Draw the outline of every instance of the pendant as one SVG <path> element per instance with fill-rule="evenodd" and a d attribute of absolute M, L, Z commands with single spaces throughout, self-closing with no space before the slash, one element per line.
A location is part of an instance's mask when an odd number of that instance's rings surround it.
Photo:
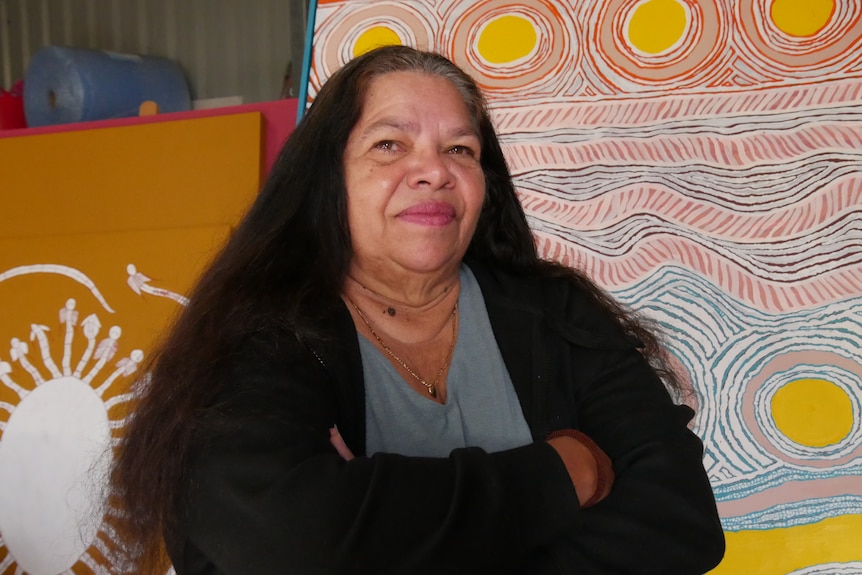
<path fill-rule="evenodd" d="M 437 397 L 437 393 L 436 386 L 432 384 L 433 385 L 428 386 L 427 389 L 429 394 L 432 398 L 436 398 Z"/>

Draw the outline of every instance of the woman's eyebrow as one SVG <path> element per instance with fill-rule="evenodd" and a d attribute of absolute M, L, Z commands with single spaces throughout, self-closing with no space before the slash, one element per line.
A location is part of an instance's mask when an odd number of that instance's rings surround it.
<path fill-rule="evenodd" d="M 360 132 L 360 136 L 364 137 L 377 131 L 385 129 L 393 129 L 404 132 L 411 133 L 416 133 L 419 129 L 418 124 L 411 120 L 405 120 L 388 117 L 384 117 L 371 123 Z"/>
<path fill-rule="evenodd" d="M 462 137 L 473 137 L 478 139 L 479 135 L 473 127 L 469 125 L 464 125 L 466 126 L 459 127 L 452 130 L 447 136 L 455 138 Z"/>

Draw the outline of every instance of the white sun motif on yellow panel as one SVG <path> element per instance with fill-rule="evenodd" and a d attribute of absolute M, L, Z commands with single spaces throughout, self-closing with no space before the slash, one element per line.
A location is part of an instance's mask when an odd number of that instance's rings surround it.
<path fill-rule="evenodd" d="M 94 284 L 83 272 L 61 265 L 20 266 L 0 274 L 0 283 L 22 275 L 49 274 L 64 276 L 87 288 L 102 312 L 82 314 L 74 297 L 60 302 L 58 309 L 35 312 L 28 332 L 12 337 L 7 348 L 0 348 L 0 381 L 6 392 L 0 404 L 0 573 L 19 575 L 64 575 L 113 572 L 112 548 L 117 544 L 112 524 L 118 513 L 111 505 L 106 483 L 114 448 L 125 423 L 144 352 L 123 342 L 123 326 L 106 321 L 114 311 Z M 149 285 L 150 279 L 130 264 L 127 268 L 127 286 L 139 295 L 145 293 L 187 303 L 181 295 Z"/>

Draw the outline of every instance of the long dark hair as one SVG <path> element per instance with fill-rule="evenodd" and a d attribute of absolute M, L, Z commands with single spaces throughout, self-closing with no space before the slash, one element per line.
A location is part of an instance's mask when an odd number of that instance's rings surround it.
<path fill-rule="evenodd" d="M 370 81 L 381 75 L 402 70 L 446 77 L 463 97 L 481 141 L 481 161 L 486 183 L 486 198 L 467 256 L 519 273 L 567 277 L 618 321 L 624 330 L 644 343 L 644 352 L 660 370 L 664 366 L 659 344 L 649 329 L 579 272 L 539 258 L 481 91 L 469 76 L 443 56 L 402 46 L 375 49 L 349 62 L 325 83 L 309 110 L 285 144 L 264 187 L 236 230 L 199 280 L 186 306 L 161 344 L 148 359 L 148 374 L 119 448 L 112 472 L 113 494 L 123 513 L 114 526 L 127 543 L 124 549 L 136 572 L 154 573 L 167 567 L 162 538 L 174 528 L 197 426 L 225 384 L 224 367 L 246 338 L 260 331 L 283 329 L 302 338 L 322 337 L 319 320 L 341 302 L 338 296 L 352 255 L 347 219 L 342 157 L 350 133 L 359 118 Z"/>

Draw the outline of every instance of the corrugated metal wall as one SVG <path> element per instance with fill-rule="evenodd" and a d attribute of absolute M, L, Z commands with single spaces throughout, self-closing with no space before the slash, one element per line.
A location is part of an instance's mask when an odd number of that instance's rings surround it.
<path fill-rule="evenodd" d="M 53 44 L 166 57 L 178 61 L 184 68 L 195 99 L 242 96 L 245 103 L 272 100 L 280 96 L 288 63 L 292 63 L 291 89 L 294 96 L 298 93 L 308 0 L 0 0 L 0 81 L 8 89 L 15 80 L 23 77 L 31 56 L 43 46 Z"/>

